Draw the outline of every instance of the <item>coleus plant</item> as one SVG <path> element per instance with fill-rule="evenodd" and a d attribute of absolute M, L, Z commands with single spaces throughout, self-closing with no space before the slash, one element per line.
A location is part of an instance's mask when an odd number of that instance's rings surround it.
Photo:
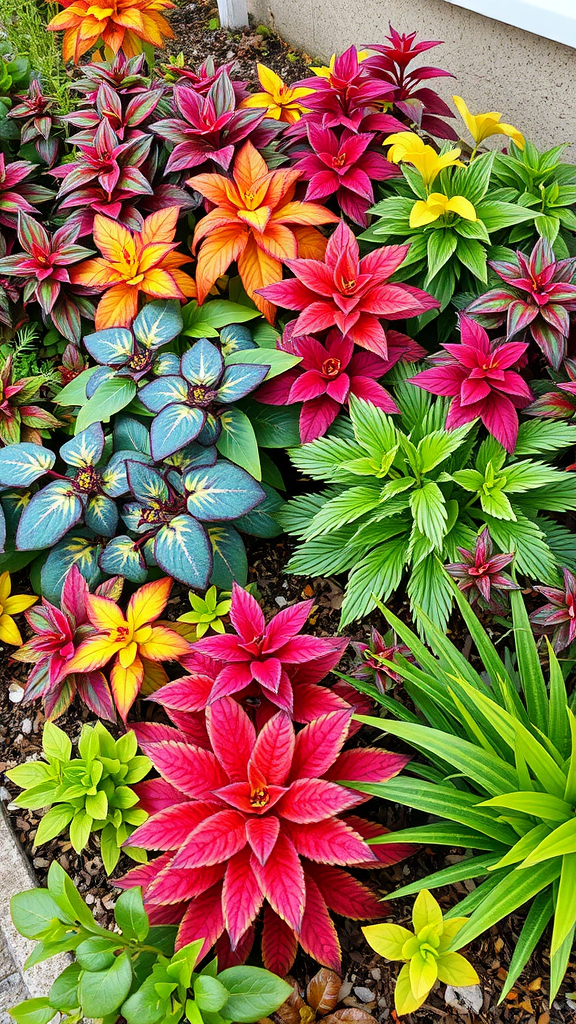
<path fill-rule="evenodd" d="M 80 644 L 93 629 L 87 615 L 86 600 L 89 590 L 87 583 L 75 564 L 66 573 L 58 608 L 43 597 L 40 604 L 26 613 L 26 620 L 33 632 L 32 638 L 26 641 L 12 656 L 15 660 L 33 665 L 28 676 L 22 700 L 24 704 L 38 698 L 42 698 L 44 715 L 48 721 L 56 719 L 67 710 L 76 695 L 100 718 L 111 721 L 117 720 L 114 704 L 107 680 L 101 671 L 76 673 L 70 670 L 69 663 Z M 123 579 L 115 576 L 95 589 L 97 595 L 118 600 L 121 592 Z"/>
<path fill-rule="evenodd" d="M 356 351 L 354 343 L 350 336 L 344 336 L 336 327 L 329 331 L 324 342 L 310 335 L 295 336 L 294 329 L 295 321 L 290 321 L 276 347 L 300 357 L 299 364 L 260 388 L 256 396 L 259 403 L 275 405 L 287 405 L 302 403 L 299 419 L 300 441 L 306 443 L 324 435 L 340 412 L 345 409 L 350 395 L 363 398 L 389 413 L 398 412 L 397 407 L 390 393 L 378 382 L 400 359 L 411 362 L 424 355 L 426 351 L 409 337 L 389 329 L 386 336 L 388 354 L 386 360 L 371 352 Z"/>
<path fill-rule="evenodd" d="M 424 52 L 441 44 L 435 40 L 417 40 L 417 33 L 400 33 L 390 25 L 386 43 L 371 43 L 368 48 L 370 53 L 362 62 L 371 77 L 388 83 L 392 88 L 387 98 L 398 115 L 421 130 L 439 138 L 457 140 L 457 132 L 443 119 L 455 116 L 450 108 L 435 91 L 422 83 L 439 77 L 454 77 L 451 73 L 436 67 L 426 65 L 410 69 L 409 65 Z"/>
<path fill-rule="evenodd" d="M 336 326 L 341 333 L 360 346 L 387 360 L 388 354 L 386 334 L 380 318 L 396 320 L 420 315 L 438 306 L 437 300 L 421 290 L 410 285 L 389 283 L 389 279 L 403 262 L 408 252 L 407 246 L 385 246 L 360 259 L 358 242 L 350 228 L 341 219 L 326 248 L 324 260 L 300 258 L 283 261 L 296 277 L 260 289 L 264 298 L 286 308 L 302 310 L 293 325 L 293 333 L 298 336 L 317 333 Z"/>
<path fill-rule="evenodd" d="M 166 164 L 165 173 L 193 168 L 213 171 L 215 163 L 219 171 L 227 171 L 238 152 L 240 145 L 249 137 L 252 145 L 259 151 L 268 146 L 281 129 L 281 125 L 272 119 L 267 119 L 265 109 L 239 109 L 238 100 L 233 84 L 226 70 L 223 66 L 218 71 L 214 81 L 208 90 L 198 91 L 191 82 L 184 80 L 173 87 L 171 99 L 176 117 L 158 119 L 151 127 L 152 131 L 168 142 L 174 144 Z"/>
<path fill-rule="evenodd" d="M 450 397 L 451 401 L 445 428 L 450 430 L 479 418 L 485 427 L 508 452 L 514 452 L 518 433 L 518 410 L 527 406 L 533 397 L 531 390 L 518 372 L 511 368 L 517 366 L 528 347 L 527 343 L 519 342 L 496 343 L 490 340 L 487 333 L 479 324 L 465 316 L 460 317 L 461 344 L 448 343 L 443 346 L 444 352 L 433 359 L 436 365 L 417 374 L 410 382 L 434 394 Z"/>
<path fill-rule="evenodd" d="M 109 671 L 111 689 L 115 704 L 124 723 L 134 701 L 142 689 L 153 690 L 167 681 L 166 673 L 157 663 L 175 660 L 189 652 L 189 643 L 169 626 L 157 622 L 167 605 L 173 580 L 162 577 L 139 588 L 130 599 L 124 614 L 115 600 L 99 595 L 85 594 L 86 616 L 93 629 L 81 642 L 68 662 L 68 671 L 91 673 L 113 662 Z"/>
<path fill-rule="evenodd" d="M 513 459 L 492 437 L 485 440 L 476 451 L 476 429 L 467 424 L 445 431 L 445 404 L 417 398 L 412 384 L 398 384 L 394 394 L 403 418 L 399 427 L 381 409 L 352 396 L 349 403 L 353 434 L 323 438 L 291 451 L 292 462 L 300 470 L 328 485 L 323 491 L 290 499 L 278 515 L 283 527 L 303 540 L 287 565 L 287 571 L 314 575 L 350 571 L 341 616 L 342 626 L 368 613 L 379 596 L 385 601 L 402 582 L 404 565 L 408 569 L 407 592 L 415 618 L 423 629 L 424 614 L 444 629 L 453 600 L 452 586 L 439 561 L 456 561 L 458 547 L 471 548 L 480 523 L 488 525 L 493 539 L 502 553 L 515 552 L 517 570 L 534 578 L 555 584 L 571 534 L 539 514 L 543 510 L 567 510 L 575 499 L 576 478 L 562 470 L 521 455 L 539 455 L 547 444 L 563 446 L 569 437 L 551 439 L 557 425 L 534 420 L 521 426 Z"/>
<path fill-rule="evenodd" d="M 506 323 L 506 340 L 529 330 L 531 336 L 555 370 L 559 369 L 566 353 L 567 339 L 570 333 L 570 314 L 576 311 L 576 257 L 557 261 L 551 243 L 540 237 L 529 256 L 518 251 L 507 258 L 489 262 L 489 266 L 503 280 L 504 285 L 491 289 L 472 302 L 466 309 L 466 315 L 478 320 L 484 327 L 497 328 Z"/>
<path fill-rule="evenodd" d="M 187 184 L 206 198 L 214 207 L 199 222 L 194 231 L 193 248 L 197 253 L 196 282 L 199 303 L 203 302 L 217 279 L 236 261 L 241 279 L 248 295 L 272 324 L 275 316 L 275 307 L 260 291 L 264 287 L 282 279 L 282 262 L 300 255 L 319 259 L 325 250 L 326 240 L 314 225 L 335 223 L 339 219 L 322 205 L 294 200 L 297 182 L 301 176 L 299 171 L 287 169 L 271 170 L 249 140 L 240 148 L 232 168 L 232 179 L 219 174 L 199 174 L 187 180 Z"/>
<path fill-rule="evenodd" d="M 151 764 L 146 755 L 137 755 L 137 739 L 131 731 L 115 740 L 101 722 L 83 725 L 78 743 L 78 757 L 72 757 L 72 744 L 65 732 L 48 721 L 43 728 L 42 748 L 44 759 L 18 765 L 7 773 L 8 778 L 24 790 L 14 800 L 18 806 L 36 810 L 48 807 L 37 828 L 34 843 L 35 847 L 41 846 L 68 829 L 72 846 L 78 854 L 86 847 L 93 832 L 100 832 L 100 850 L 105 869 L 110 875 L 119 860 L 121 846 L 134 861 L 146 861 L 146 854 L 127 843 L 130 834 L 148 818 L 147 811 L 137 806 L 139 799 L 131 786 L 141 780 L 150 772 Z"/>
<path fill-rule="evenodd" d="M 69 877 L 57 861 L 53 861 L 48 872 L 48 889 L 33 889 L 15 895 L 11 901 L 12 920 L 20 934 L 38 941 L 31 956 L 37 962 L 58 954 L 63 948 L 71 951 L 74 959 L 57 977 L 47 995 L 25 1000 L 10 1011 L 17 1024 L 24 1024 L 32 1016 L 36 1024 L 49 1024 L 56 1014 L 63 1014 L 68 1019 L 104 1019 L 112 1024 L 120 1018 L 130 1024 L 192 1021 L 196 1024 L 231 1022 L 254 1022 L 274 1012 L 292 991 L 290 985 L 260 967 L 236 966 L 218 972 L 217 960 L 213 960 L 198 968 L 202 941 L 192 942 L 174 953 L 175 928 L 150 926 L 139 888 L 131 888 L 120 895 L 114 907 L 115 929 L 109 930 L 98 925 Z"/>
<path fill-rule="evenodd" d="M 93 251 L 75 244 L 79 234 L 79 227 L 65 225 L 50 235 L 43 226 L 27 213 L 18 211 L 18 241 L 24 251 L 0 258 L 0 275 L 13 276 L 24 279 L 23 298 L 25 304 L 34 301 L 39 303 L 44 321 L 52 320 L 57 329 L 70 341 L 76 343 L 80 341 L 82 317 L 94 319 L 94 306 L 85 296 L 94 293 L 73 280 L 74 270 L 67 270 L 68 265 L 78 263 Z"/>
<path fill-rule="evenodd" d="M 25 441 L 41 444 L 43 437 L 49 436 L 48 432 L 60 425 L 60 421 L 48 411 L 30 402 L 37 397 L 44 383 L 44 377 L 38 376 L 14 379 L 12 355 L 4 359 L 0 368 L 0 443 L 5 445 Z"/>
<path fill-rule="evenodd" d="M 374 866 L 379 862 L 363 837 L 381 831 L 356 816 L 340 817 L 360 802 L 350 789 L 335 783 L 342 775 L 389 779 L 402 769 L 407 758 L 373 748 L 342 751 L 353 709 L 332 712 L 313 721 L 296 734 L 287 712 L 280 711 L 269 720 L 258 735 L 244 709 L 231 697 L 224 697 L 210 706 L 206 714 L 210 750 L 183 741 L 177 729 L 172 739 L 142 744 L 162 779 L 147 784 L 149 796 L 159 808 L 131 839 L 147 849 L 166 851 L 146 867 L 127 874 L 121 885 L 143 884 L 145 903 L 153 920 L 180 920 L 177 947 L 202 937 L 204 953 L 224 932 L 238 960 L 246 959 L 253 940 L 253 921 L 266 902 L 262 948 L 265 965 L 283 975 L 291 967 L 298 944 L 327 966 L 337 969 L 340 963 L 339 945 L 328 908 L 358 919 L 381 915 L 382 907 L 366 887 L 335 865 Z M 396 862 L 408 854 L 408 847 L 389 847 L 386 863 Z"/>
<path fill-rule="evenodd" d="M 95 315 L 95 325 L 97 330 L 120 326 L 127 327 L 131 325 L 138 313 L 140 296 L 161 299 L 177 299 L 182 301 L 197 294 L 194 280 L 180 268 L 192 258 L 176 251 L 178 244 L 174 238 L 180 207 L 168 207 L 146 217 L 140 230 L 132 232 L 121 224 L 99 214 L 94 219 L 93 238 L 102 255 L 83 262 L 72 270 L 71 278 L 74 283 L 105 293 L 99 301 Z"/>
<path fill-rule="evenodd" d="M 77 146 L 84 145 L 91 145 L 99 138 L 103 141 L 102 131 L 106 132 L 108 138 L 114 141 L 103 127 L 106 123 L 120 142 L 142 137 L 164 93 L 162 88 L 143 88 L 138 90 L 123 88 L 119 89 L 106 81 L 102 81 L 89 103 L 74 110 L 63 117 L 64 122 L 82 130 L 69 138 L 69 142 Z"/>

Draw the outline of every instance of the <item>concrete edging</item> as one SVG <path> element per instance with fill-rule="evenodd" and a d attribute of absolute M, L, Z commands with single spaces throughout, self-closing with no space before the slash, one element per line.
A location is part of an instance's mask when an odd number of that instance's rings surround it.
<path fill-rule="evenodd" d="M 10 899 L 15 893 L 39 886 L 22 847 L 12 832 L 0 801 L 0 1024 L 14 1024 L 7 1010 L 23 999 L 47 995 L 54 980 L 71 960 L 64 955 L 45 961 L 24 972 L 24 964 L 36 943 L 19 935 L 12 922 L 10 914 Z"/>

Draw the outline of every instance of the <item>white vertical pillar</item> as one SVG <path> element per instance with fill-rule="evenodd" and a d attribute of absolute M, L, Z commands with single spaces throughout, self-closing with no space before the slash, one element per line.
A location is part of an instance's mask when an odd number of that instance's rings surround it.
<path fill-rule="evenodd" d="M 244 27 L 248 25 L 248 16 L 246 0 L 218 0 L 219 21 L 222 27 L 230 29 L 236 29 Z"/>

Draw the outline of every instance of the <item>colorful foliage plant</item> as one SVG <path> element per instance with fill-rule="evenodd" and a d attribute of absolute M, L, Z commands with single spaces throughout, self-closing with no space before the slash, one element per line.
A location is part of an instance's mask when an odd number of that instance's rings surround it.
<path fill-rule="evenodd" d="M 361 802 L 353 791 L 336 783 L 341 777 L 388 780 L 404 767 L 407 758 L 375 748 L 342 749 L 348 733 L 352 708 L 320 715 L 297 733 L 285 710 L 272 716 L 258 734 L 241 704 L 226 695 L 212 703 L 206 711 L 207 741 L 203 748 L 186 741 L 178 730 L 164 728 L 160 742 L 140 728 L 140 744 L 162 778 L 140 789 L 141 805 L 152 812 L 147 822 L 132 834 L 130 842 L 162 854 L 144 867 L 130 872 L 122 881 L 123 886 L 142 885 L 150 918 L 157 923 L 179 921 L 177 947 L 203 937 L 205 951 L 224 934 L 232 956 L 241 961 L 247 957 L 254 939 L 253 922 L 264 904 L 262 951 L 265 966 L 284 976 L 294 961 L 298 943 L 321 963 L 336 970 L 340 967 L 339 941 L 328 910 L 357 919 L 380 917 L 383 909 L 367 887 L 341 868 L 377 866 L 378 858 L 365 839 L 381 833 L 383 829 L 355 815 L 344 814 Z M 396 863 L 410 852 L 409 846 L 389 846 L 382 863 Z"/>

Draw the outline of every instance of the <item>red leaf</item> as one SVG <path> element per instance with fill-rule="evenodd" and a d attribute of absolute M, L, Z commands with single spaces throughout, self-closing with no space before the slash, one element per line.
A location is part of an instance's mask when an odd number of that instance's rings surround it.
<path fill-rule="evenodd" d="M 371 860 L 376 864 L 377 858 L 370 848 L 364 843 L 360 835 L 347 823 L 340 819 L 329 819 L 331 820 L 303 825 L 290 825 L 290 835 L 296 849 L 300 855 L 321 863 L 330 864 L 353 865 Z"/>
<path fill-rule="evenodd" d="M 214 814 L 196 826 L 176 856 L 174 863 L 175 866 L 188 868 L 206 866 L 226 861 L 245 846 L 247 841 L 244 816 L 240 812 L 230 809 L 225 809 Z"/>
<path fill-rule="evenodd" d="M 246 819 L 246 832 L 249 843 L 255 855 L 261 864 L 265 863 L 273 849 L 278 837 L 280 829 L 280 821 L 275 815 L 270 815 L 265 817 L 251 817 Z"/>
<path fill-rule="evenodd" d="M 166 708 L 187 712 L 201 711 L 206 707 L 214 679 L 206 675 L 197 674 L 186 676 L 168 683 L 162 687 L 160 691 L 152 695 L 148 699 L 159 703 Z"/>
<path fill-rule="evenodd" d="M 350 720 L 353 713 L 352 707 L 324 715 L 305 726 L 297 735 L 290 778 L 315 778 L 324 774 L 335 759 L 344 743 L 348 733 Z"/>
<path fill-rule="evenodd" d="M 248 847 L 238 853 L 229 861 L 224 879 L 222 899 L 226 927 L 230 937 L 231 946 L 234 950 L 260 910 L 264 898 L 251 866 L 251 852 Z"/>
<path fill-rule="evenodd" d="M 375 844 L 370 846 L 370 850 L 376 857 L 380 864 L 391 865 L 398 863 L 416 852 L 417 846 L 413 844 L 399 843 L 397 844 Z M 374 822 L 366 820 L 355 815 L 348 815 L 345 820 L 359 835 L 366 839 L 389 833 L 389 830 Z M 375 866 L 372 861 L 358 862 L 357 866 L 370 868 Z"/>
<path fill-rule="evenodd" d="M 303 950 L 323 965 L 339 973 L 341 968 L 340 945 L 335 926 L 329 915 L 327 906 L 318 887 L 310 876 L 306 876 L 306 906 L 301 929 L 298 937 Z"/>
<path fill-rule="evenodd" d="M 300 631 L 307 620 L 313 605 L 313 600 L 307 600 L 283 609 L 274 616 L 267 625 L 265 638 L 262 647 L 263 652 L 269 653 L 277 650 Z"/>
<path fill-rule="evenodd" d="M 255 743 L 256 735 L 254 727 L 241 705 L 231 697 L 223 697 L 208 707 L 206 713 L 208 731 L 214 752 L 231 781 L 245 781 L 247 777 L 247 765 Z"/>
<path fill-rule="evenodd" d="M 406 756 L 389 752 L 376 748 L 363 748 L 359 749 L 346 750 L 340 754 L 334 763 L 325 774 L 327 778 L 340 782 L 385 782 L 399 773 L 411 759 Z"/>
<path fill-rule="evenodd" d="M 294 728 L 288 714 L 281 711 L 268 721 L 258 736 L 250 758 L 248 770 L 251 782 L 253 772 L 261 776 L 269 785 L 282 785 L 288 776 L 291 767 L 295 743 Z"/>
<path fill-rule="evenodd" d="M 137 793 L 140 802 L 139 806 L 145 810 L 151 815 L 167 807 L 171 807 L 175 804 L 186 802 L 187 797 L 164 780 L 159 778 L 141 782 L 130 787 Z"/>
<path fill-rule="evenodd" d="M 202 894 L 222 879 L 225 870 L 224 865 L 220 865 L 191 869 L 174 868 L 173 863 L 169 863 L 147 889 L 146 898 L 147 905 L 169 905 L 185 902 Z"/>
<path fill-rule="evenodd" d="M 294 962 L 298 946 L 298 941 L 293 931 L 269 906 L 265 906 L 264 913 L 264 920 L 262 936 L 262 949 L 263 961 L 266 968 L 284 978 L 290 970 Z"/>
<path fill-rule="evenodd" d="M 153 815 L 130 836 L 130 845 L 152 850 L 178 850 L 187 840 L 191 832 L 207 817 L 212 815 L 219 809 L 217 805 L 201 801 L 195 801 L 166 808 Z"/>
<path fill-rule="evenodd" d="M 250 926 L 240 941 L 236 948 L 232 950 L 227 933 L 223 933 L 218 940 L 215 947 L 214 952 L 217 958 L 219 971 L 221 971 L 230 967 L 239 965 L 244 963 L 250 954 L 254 943 L 255 931 L 254 927 Z"/>
<path fill-rule="evenodd" d="M 363 920 L 381 917 L 387 913 L 388 906 L 385 902 L 379 901 L 369 888 L 342 869 L 336 867 L 311 863 L 306 863 L 305 874 L 313 878 L 330 910 L 342 916 L 355 920 Z"/>
<path fill-rule="evenodd" d="M 363 794 L 355 793 L 343 787 L 321 779 L 300 779 L 292 783 L 289 791 L 282 799 L 279 805 L 280 816 L 293 822 L 303 824 L 322 821 L 346 810 L 363 802 L 364 798 Z"/>
<path fill-rule="evenodd" d="M 133 868 L 129 871 L 121 878 L 114 881 L 114 885 L 119 888 L 126 889 L 136 886 L 140 886 L 145 894 L 148 887 L 161 870 L 172 860 L 173 856 L 172 852 L 167 852 L 143 865 L 139 865 Z"/>
<path fill-rule="evenodd" d="M 176 950 L 200 938 L 205 939 L 200 955 L 200 959 L 207 953 L 222 933 L 224 929 L 224 919 L 222 907 L 222 883 L 218 883 L 200 896 L 196 897 L 190 904 L 186 911 L 177 934 L 175 946 Z"/>
<path fill-rule="evenodd" d="M 265 634 L 265 621 L 263 612 L 255 598 L 234 582 L 232 593 L 232 603 L 230 611 L 230 620 L 235 630 L 244 642 L 251 642 Z"/>
<path fill-rule="evenodd" d="M 347 710 L 348 704 L 330 688 L 310 683 L 302 683 L 294 686 L 294 709 L 293 716 L 295 721 L 302 723 L 308 723 L 325 714 L 338 710 Z"/>
<path fill-rule="evenodd" d="M 157 770 L 164 778 L 189 796 L 199 799 L 207 797 L 215 790 L 226 784 L 228 780 L 214 753 L 183 742 L 172 740 L 147 744 L 146 752 Z"/>
<path fill-rule="evenodd" d="M 303 869 L 293 844 L 286 836 L 280 833 L 273 851 L 264 865 L 260 864 L 256 857 L 252 857 L 252 868 L 264 895 L 277 914 L 296 931 L 300 928 L 305 902 L 305 886 Z"/>

